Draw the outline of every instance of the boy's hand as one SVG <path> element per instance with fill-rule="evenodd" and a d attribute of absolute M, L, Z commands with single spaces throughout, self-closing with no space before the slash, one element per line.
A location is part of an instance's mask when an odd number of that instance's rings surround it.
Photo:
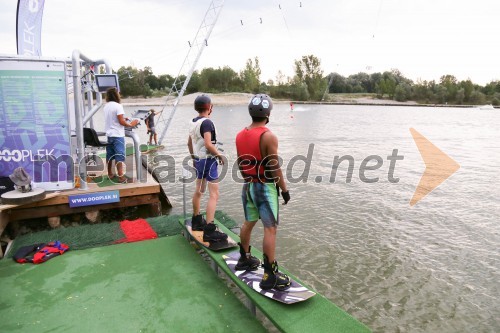
<path fill-rule="evenodd" d="M 218 161 L 218 162 L 220 165 L 224 165 L 224 156 L 219 154 L 220 155 L 217 155 L 215 156 Z"/>
<path fill-rule="evenodd" d="M 285 191 L 287 192 L 283 192 L 281 193 L 284 200 L 284 204 L 286 205 L 290 200 L 290 196 L 289 191 Z"/>

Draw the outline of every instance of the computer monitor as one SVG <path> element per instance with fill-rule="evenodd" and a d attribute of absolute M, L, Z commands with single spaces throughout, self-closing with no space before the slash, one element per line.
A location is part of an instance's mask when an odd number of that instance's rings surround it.
<path fill-rule="evenodd" d="M 118 77 L 117 74 L 95 74 L 95 79 L 97 86 L 99 92 L 103 93 L 107 91 L 107 89 L 114 87 L 118 89 L 118 91 L 120 90 L 119 85 Z"/>
<path fill-rule="evenodd" d="M 149 116 L 150 112 L 150 110 L 138 110 L 132 114 L 132 118 L 141 119 L 139 120 L 144 120 Z"/>

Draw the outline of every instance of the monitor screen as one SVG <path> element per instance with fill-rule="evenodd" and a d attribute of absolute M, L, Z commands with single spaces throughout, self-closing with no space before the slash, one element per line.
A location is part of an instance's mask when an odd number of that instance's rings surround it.
<path fill-rule="evenodd" d="M 102 93 L 106 92 L 106 90 L 112 87 L 116 87 L 119 91 L 120 90 L 119 85 L 118 78 L 117 74 L 97 74 L 95 75 L 95 79 L 98 89 L 98 91 Z"/>

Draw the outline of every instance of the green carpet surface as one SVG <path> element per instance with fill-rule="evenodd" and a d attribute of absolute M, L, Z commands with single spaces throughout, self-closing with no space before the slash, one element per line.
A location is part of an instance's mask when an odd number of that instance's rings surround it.
<path fill-rule="evenodd" d="M 70 250 L 78 250 L 114 244 L 118 240 L 123 239 L 125 236 L 118 222 L 111 222 L 109 223 L 85 224 L 66 228 L 62 227 L 55 229 L 25 234 L 17 237 L 6 255 L 10 259 L 19 247 L 58 240 L 70 246 Z M 181 215 L 165 215 L 146 219 L 156 233 L 159 237 L 181 234 L 182 228 L 177 221 Z M 229 228 L 237 227 L 237 223 L 222 211 L 216 211 L 215 215 L 216 219 Z"/>
<path fill-rule="evenodd" d="M 249 312 L 181 235 L 151 240 L 68 252 L 39 265 L 15 263 L 11 260 L 0 260 L 0 331 L 5 332 L 265 332 L 264 328 Z"/>
<path fill-rule="evenodd" d="M 139 148 L 140 152 L 147 152 L 153 150 L 162 149 L 165 147 L 162 145 L 154 145 L 140 144 Z M 133 145 L 127 145 L 125 155 L 128 156 L 134 154 L 134 149 Z M 106 158 L 106 152 L 102 152 L 104 153 L 99 153 L 98 156 L 102 158 Z"/>

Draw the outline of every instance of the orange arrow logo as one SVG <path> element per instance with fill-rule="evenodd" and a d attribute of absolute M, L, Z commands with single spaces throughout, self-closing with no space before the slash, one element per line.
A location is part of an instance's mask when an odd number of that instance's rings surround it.
<path fill-rule="evenodd" d="M 410 127 L 410 131 L 419 150 L 426 167 L 424 172 L 410 202 L 410 206 L 413 206 L 442 183 L 460 168 L 460 165 L 447 155 L 414 129 Z"/>

